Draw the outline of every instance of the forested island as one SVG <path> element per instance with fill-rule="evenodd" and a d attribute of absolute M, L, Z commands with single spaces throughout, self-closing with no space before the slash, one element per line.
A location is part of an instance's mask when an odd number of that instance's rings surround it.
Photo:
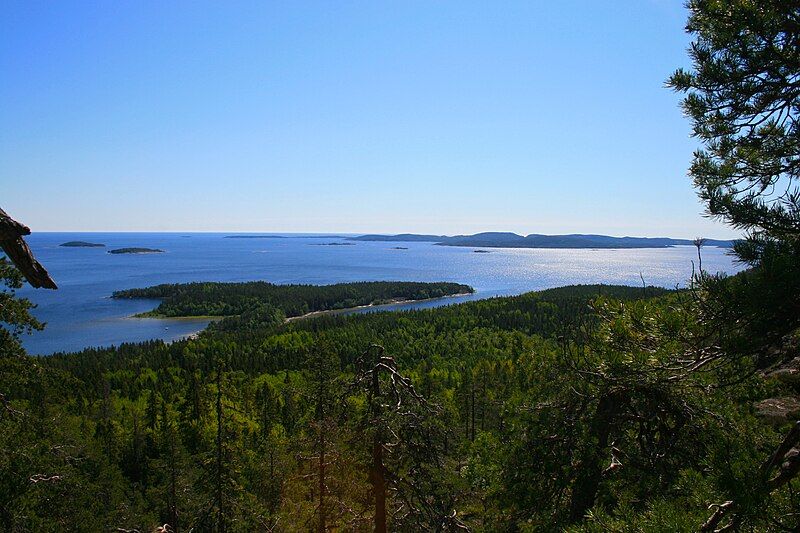
<path fill-rule="evenodd" d="M 676 246 L 689 246 L 694 244 L 694 240 L 665 238 L 625 237 L 614 237 L 602 235 L 573 234 L 569 235 L 550 235 L 532 234 L 525 236 L 507 232 L 486 232 L 472 235 L 444 236 L 408 234 L 390 235 L 365 235 L 349 238 L 356 241 L 393 242 L 428 242 L 444 246 L 516 248 L 575 248 L 580 249 L 591 248 L 604 249 L 647 248 L 660 248 Z M 704 239 L 704 245 L 728 248 L 733 247 L 733 241 L 725 240 Z"/>
<path fill-rule="evenodd" d="M 231 235 L 223 237 L 229 239 L 283 239 L 287 238 L 286 236 L 276 235 Z"/>
<path fill-rule="evenodd" d="M 439 235 L 411 234 L 406 233 L 405 234 L 389 235 L 370 234 L 352 237 L 347 237 L 351 240 L 360 241 L 389 242 L 434 242 L 432 243 L 442 242 L 450 237 Z"/>
<path fill-rule="evenodd" d="M 111 250 L 107 253 L 114 254 L 145 254 L 164 253 L 164 250 L 147 248 L 137 247 L 129 247 L 125 248 L 122 248 Z"/>
<path fill-rule="evenodd" d="M 83 241 L 69 241 L 58 245 L 64 247 L 84 247 L 88 248 L 105 247 L 105 244 L 98 243 L 94 243 Z"/>
<path fill-rule="evenodd" d="M 283 239 L 290 238 L 284 235 L 230 235 L 223 238 L 232 239 Z M 347 238 L 339 235 L 292 235 L 291 238 L 296 238 L 309 239 L 332 238 Z"/>
<path fill-rule="evenodd" d="M 144 288 L 113 292 L 112 298 L 123 299 L 139 298 L 163 300 L 155 310 L 137 316 L 146 317 L 181 317 L 206 316 L 227 317 L 222 321 L 211 327 L 224 328 L 238 327 L 244 324 L 280 324 L 286 319 L 323 311 L 338 310 L 406 301 L 424 300 L 473 293 L 474 289 L 466 285 L 454 283 L 388 282 L 360 282 L 318 286 L 314 285 L 281 285 L 258 281 L 239 283 L 203 283 L 167 284 Z"/>

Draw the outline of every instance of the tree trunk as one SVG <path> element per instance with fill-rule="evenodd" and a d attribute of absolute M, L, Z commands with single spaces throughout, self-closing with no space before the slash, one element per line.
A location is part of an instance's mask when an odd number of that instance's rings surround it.
<path fill-rule="evenodd" d="M 375 505 L 375 515 L 374 519 L 375 533 L 386 533 L 387 529 L 386 496 L 386 488 L 385 469 L 383 461 L 383 437 L 380 426 L 378 427 L 373 438 L 373 451 L 372 480 Z M 380 383 L 379 374 L 376 370 L 372 376 L 373 381 L 372 385 L 373 401 L 372 409 L 374 420 L 379 420 L 381 415 L 380 402 Z"/>
<path fill-rule="evenodd" d="M 386 484 L 384 467 L 383 462 L 383 445 L 380 441 L 380 437 L 376 436 L 373 443 L 373 469 L 372 476 L 375 505 L 375 533 L 384 533 L 387 531 L 386 500 Z"/>

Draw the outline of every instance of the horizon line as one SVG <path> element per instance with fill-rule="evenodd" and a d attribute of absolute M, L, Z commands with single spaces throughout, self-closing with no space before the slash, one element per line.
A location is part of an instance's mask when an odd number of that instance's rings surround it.
<path fill-rule="evenodd" d="M 335 236 L 339 235 L 352 236 L 378 235 L 383 236 L 408 235 L 426 235 L 446 237 L 463 236 L 469 236 L 487 233 L 506 233 L 518 235 L 524 237 L 531 235 L 558 236 L 583 235 L 596 235 L 615 238 L 649 238 L 653 239 L 662 238 L 688 240 L 699 238 L 724 241 L 734 241 L 743 237 L 735 237 L 731 238 L 696 235 L 692 237 L 674 237 L 663 235 L 616 235 L 600 233 L 582 233 L 578 232 L 566 233 L 517 233 L 513 231 L 481 231 L 474 233 L 456 233 L 452 234 L 438 233 L 417 233 L 405 231 L 397 232 L 363 232 L 341 231 L 230 231 L 208 230 L 113 230 L 38 230 L 32 232 L 31 236 L 38 234 L 95 233 L 122 234 L 142 233 L 151 234 L 214 234 L 237 235 L 302 235 L 317 234 L 323 236 Z"/>

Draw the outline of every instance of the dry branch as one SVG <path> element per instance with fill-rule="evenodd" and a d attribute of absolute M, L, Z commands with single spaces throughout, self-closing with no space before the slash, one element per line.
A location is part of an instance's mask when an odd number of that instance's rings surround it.
<path fill-rule="evenodd" d="M 0 247 L 34 288 L 42 288 L 57 289 L 56 285 L 45 268 L 35 259 L 32 252 L 22 237 L 31 233 L 28 227 L 14 220 L 4 211 L 0 208 Z"/>

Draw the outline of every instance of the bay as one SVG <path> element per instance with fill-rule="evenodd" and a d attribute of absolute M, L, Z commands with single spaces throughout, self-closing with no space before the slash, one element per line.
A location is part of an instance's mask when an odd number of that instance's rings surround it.
<path fill-rule="evenodd" d="M 34 290 L 27 286 L 18 293 L 37 304 L 34 315 L 47 324 L 45 330 L 23 338 L 23 344 L 30 354 L 46 355 L 57 352 L 155 339 L 175 340 L 202 330 L 209 321 L 197 319 L 137 319 L 130 316 L 154 308 L 159 302 L 150 300 L 111 300 L 113 291 L 159 284 L 198 281 L 240 281 L 263 280 L 274 283 L 326 284 L 359 281 L 449 281 L 469 284 L 477 290 L 473 295 L 425 302 L 384 306 L 370 310 L 399 310 L 451 304 L 481 298 L 512 295 L 564 285 L 598 283 L 636 285 L 646 284 L 667 287 L 685 286 L 692 273 L 692 261 L 696 261 L 696 248 L 685 246 L 650 249 L 488 249 L 490 253 L 476 253 L 474 248 L 438 246 L 431 243 L 358 242 L 347 246 L 330 246 L 326 244 L 347 242 L 338 235 L 281 234 L 278 238 L 228 238 L 230 233 L 39 233 L 27 237 L 28 243 L 59 285 L 58 291 Z M 734 273 L 741 269 L 724 248 L 703 248 L 703 266 L 706 271 Z M 163 249 L 164 254 L 108 254 L 109 250 L 127 247 Z M 58 246 L 67 241 L 84 241 L 106 244 L 105 248 L 72 248 Z"/>

